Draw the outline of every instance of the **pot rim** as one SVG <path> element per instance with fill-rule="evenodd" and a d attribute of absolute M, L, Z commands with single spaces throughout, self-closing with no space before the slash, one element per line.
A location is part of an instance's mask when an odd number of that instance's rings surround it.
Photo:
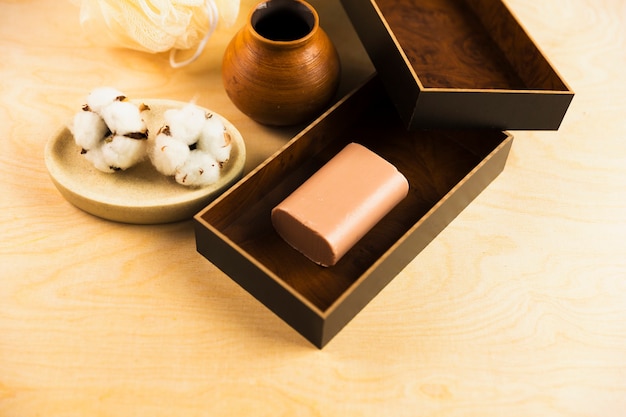
<path fill-rule="evenodd" d="M 287 46 L 295 46 L 307 42 L 319 28 L 319 16 L 315 8 L 310 4 L 304 0 L 260 0 L 251 10 L 248 16 L 247 23 L 250 31 L 254 37 L 261 41 L 266 43 L 284 47 Z M 306 35 L 292 40 L 275 40 L 264 36 L 257 32 L 253 23 L 253 17 L 256 12 L 267 8 L 268 3 L 300 4 L 306 8 L 311 14 L 313 18 L 312 26 Z"/>

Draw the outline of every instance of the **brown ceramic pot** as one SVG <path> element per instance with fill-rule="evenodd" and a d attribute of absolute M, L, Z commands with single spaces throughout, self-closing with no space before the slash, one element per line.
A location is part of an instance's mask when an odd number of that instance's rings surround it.
<path fill-rule="evenodd" d="M 262 124 L 282 126 L 298 124 L 309 121 L 323 111 L 335 94 L 340 77 L 340 63 L 336 49 L 327 35 L 320 26 L 317 11 L 303 0 L 266 0 L 257 4 L 251 11 L 244 27 L 233 37 L 224 54 L 222 73 L 225 90 L 232 101 L 242 112 Z"/>

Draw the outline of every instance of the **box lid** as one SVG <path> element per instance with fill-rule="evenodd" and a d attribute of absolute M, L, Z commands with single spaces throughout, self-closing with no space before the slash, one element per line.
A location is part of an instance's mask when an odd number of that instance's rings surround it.
<path fill-rule="evenodd" d="M 410 129 L 436 127 L 489 128 L 503 130 L 557 130 L 575 94 L 549 62 L 507 7 L 499 0 L 342 0 L 343 6 L 404 122 Z"/>

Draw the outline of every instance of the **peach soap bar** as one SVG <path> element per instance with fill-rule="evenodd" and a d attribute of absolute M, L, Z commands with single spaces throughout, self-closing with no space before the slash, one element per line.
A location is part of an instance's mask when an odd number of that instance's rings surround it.
<path fill-rule="evenodd" d="M 290 245 L 314 262 L 323 266 L 332 266 L 408 194 L 409 186 L 407 179 L 392 164 L 360 144 L 350 143 L 297 189 L 271 211 L 272 224 L 280 236 Z"/>

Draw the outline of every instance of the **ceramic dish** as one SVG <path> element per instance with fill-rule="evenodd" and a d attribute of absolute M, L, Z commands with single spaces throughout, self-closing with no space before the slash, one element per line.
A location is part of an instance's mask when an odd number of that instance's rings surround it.
<path fill-rule="evenodd" d="M 173 222 L 189 219 L 211 201 L 233 184 L 242 176 L 246 154 L 245 145 L 241 134 L 230 122 L 220 115 L 207 109 L 202 109 L 220 117 L 231 137 L 232 147 L 230 160 L 224 165 L 220 179 L 217 183 L 201 188 L 192 188 L 177 184 L 175 179 L 159 174 L 148 159 L 124 171 L 113 173 L 104 173 L 97 170 L 80 153 L 81 149 L 76 145 L 72 134 L 67 127 L 62 128 L 47 144 L 45 150 L 45 162 L 52 181 L 65 199 L 82 210 L 98 217 L 119 222 L 138 224 L 153 224 Z M 163 112 L 171 108 L 181 108 L 187 103 L 171 100 L 155 99 L 135 100 L 151 107 L 145 121 L 148 128 L 150 141 L 154 140 L 154 136 L 162 124 Z"/>

